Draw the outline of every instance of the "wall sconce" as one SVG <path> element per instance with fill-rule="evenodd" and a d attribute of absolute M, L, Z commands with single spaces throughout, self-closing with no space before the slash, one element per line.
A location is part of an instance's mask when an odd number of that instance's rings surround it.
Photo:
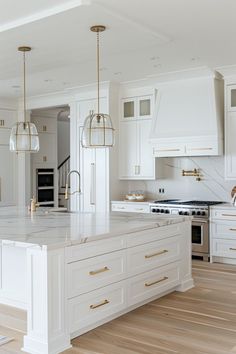
<path fill-rule="evenodd" d="M 196 177 L 196 181 L 201 181 L 201 177 L 199 169 L 196 169 L 196 168 L 192 170 L 182 170 L 182 176 L 191 176 Z"/>

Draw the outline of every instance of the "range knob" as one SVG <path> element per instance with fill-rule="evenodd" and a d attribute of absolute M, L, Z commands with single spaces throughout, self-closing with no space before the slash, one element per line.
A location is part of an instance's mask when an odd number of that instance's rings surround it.
<path fill-rule="evenodd" d="M 171 212 L 167 209 L 166 208 L 165 213 L 169 214 L 167 213 L 169 213 Z"/>
<path fill-rule="evenodd" d="M 179 215 L 183 215 L 183 211 L 179 211 Z"/>
<path fill-rule="evenodd" d="M 206 215 L 206 212 L 204 211 L 202 211 L 201 215 L 204 216 Z"/>
<path fill-rule="evenodd" d="M 159 207 L 157 210 L 156 208 L 156 212 L 159 213 L 160 211 Z"/>
<path fill-rule="evenodd" d="M 184 212 L 184 215 L 189 215 L 189 212 L 185 211 L 187 212 Z"/>
<path fill-rule="evenodd" d="M 164 213 L 164 209 L 161 209 L 160 212 L 163 213 Z"/>
<path fill-rule="evenodd" d="M 197 211 L 197 215 L 201 215 L 201 212 L 199 211 Z"/>
<path fill-rule="evenodd" d="M 197 213 L 194 211 L 192 211 L 192 215 L 195 215 Z"/>

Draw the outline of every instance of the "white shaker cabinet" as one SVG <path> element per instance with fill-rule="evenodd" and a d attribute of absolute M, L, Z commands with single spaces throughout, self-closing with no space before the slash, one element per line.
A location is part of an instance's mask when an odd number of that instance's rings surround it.
<path fill-rule="evenodd" d="M 82 147 L 80 142 L 79 152 L 80 150 L 79 159 L 79 171 L 81 175 L 81 190 L 82 192 L 80 198 L 80 210 L 84 212 L 109 212 L 109 149 L 105 148 L 91 149 Z M 89 111 L 94 111 L 96 108 L 96 100 L 94 99 L 80 101 L 78 102 L 79 124 L 80 138 L 82 133 L 83 125 L 85 118 L 89 115 Z M 107 113 L 107 100 L 103 97 L 100 102 L 101 112 Z"/>
<path fill-rule="evenodd" d="M 225 178 L 229 180 L 231 179 L 234 180 L 236 179 L 236 142 L 235 138 L 236 126 L 236 85 L 226 85 L 226 93 L 225 91 L 226 96 L 225 117 Z"/>
<path fill-rule="evenodd" d="M 131 120 L 124 122 L 123 120 L 120 124 L 120 159 L 119 163 L 120 179 L 142 179 L 151 180 L 156 178 L 155 167 L 155 158 L 153 157 L 151 144 L 150 146 L 149 141 L 149 135 L 151 127 L 151 119 L 143 119 L 131 121 Z"/>

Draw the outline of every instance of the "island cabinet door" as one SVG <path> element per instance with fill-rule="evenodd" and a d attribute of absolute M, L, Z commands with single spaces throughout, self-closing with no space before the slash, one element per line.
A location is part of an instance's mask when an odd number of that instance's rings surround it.
<path fill-rule="evenodd" d="M 149 243 L 131 248 L 127 250 L 127 262 L 128 272 L 130 276 L 142 273 L 142 272 L 150 270 L 160 266 L 166 265 L 179 259 L 180 259 L 180 237 L 171 237 L 166 239 Z"/>
<path fill-rule="evenodd" d="M 164 292 L 168 291 L 180 284 L 180 272 L 179 263 L 175 262 L 163 267 L 157 268 L 153 270 L 131 278 L 128 284 L 128 304 L 131 305 L 141 302 L 153 297 L 162 296 Z"/>
<path fill-rule="evenodd" d="M 125 281 L 122 281 L 85 294 L 74 298 L 69 301 L 69 327 L 72 338 L 76 336 L 93 328 L 98 327 L 96 323 L 125 309 L 126 305 L 127 306 Z"/>
<path fill-rule="evenodd" d="M 126 254 L 124 250 L 120 251 L 110 253 L 112 254 L 103 255 L 91 258 L 81 261 L 70 263 L 67 267 L 68 291 L 68 297 L 71 298 L 76 296 L 115 282 L 119 281 L 125 278 L 127 270 L 126 267 Z"/>

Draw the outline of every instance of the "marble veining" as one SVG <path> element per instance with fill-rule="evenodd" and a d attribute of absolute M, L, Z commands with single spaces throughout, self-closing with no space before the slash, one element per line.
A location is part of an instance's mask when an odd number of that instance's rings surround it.
<path fill-rule="evenodd" d="M 2 207 L 0 214 L 0 239 L 11 242 L 19 242 L 31 245 L 35 245 L 51 247 L 56 247 L 82 243 L 126 234 L 133 232 L 179 223 L 189 219 L 189 217 L 175 216 L 160 216 L 152 214 L 124 213 L 118 213 L 116 212 L 108 214 L 98 213 L 65 213 L 47 212 L 43 208 L 34 213 L 31 213 L 24 209 L 20 209 L 15 207 Z"/>

